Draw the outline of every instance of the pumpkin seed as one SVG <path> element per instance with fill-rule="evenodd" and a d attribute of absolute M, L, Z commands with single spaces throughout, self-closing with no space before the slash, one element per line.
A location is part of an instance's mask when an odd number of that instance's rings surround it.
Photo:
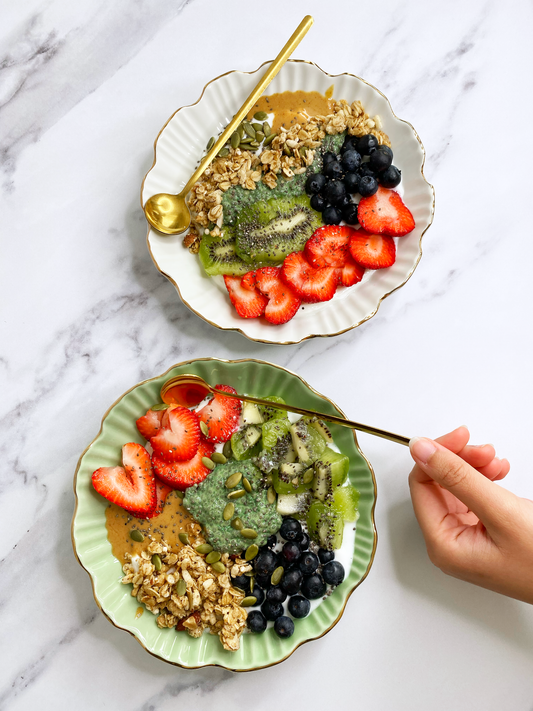
<path fill-rule="evenodd" d="M 246 549 L 245 554 L 245 561 L 249 561 L 255 558 L 258 553 L 259 549 L 257 545 L 256 544 L 252 544 Z"/>
<path fill-rule="evenodd" d="M 285 144 L 283 148 L 283 151 L 284 155 L 289 156 L 293 155 L 292 154 L 290 148 Z"/>
<path fill-rule="evenodd" d="M 183 596 L 186 592 L 187 586 L 187 582 L 182 578 L 181 578 L 176 585 L 175 589 L 178 596 Z"/>
<path fill-rule="evenodd" d="M 200 427 L 201 431 L 204 435 L 204 436 L 208 437 L 209 433 L 209 429 L 206 423 L 202 421 L 200 421 Z"/>
<path fill-rule="evenodd" d="M 299 148 L 299 152 L 302 157 L 305 157 L 306 153 L 307 155 L 308 147 L 304 145 Z"/>
<path fill-rule="evenodd" d="M 270 486 L 267 492 L 267 500 L 269 504 L 274 504 L 276 500 L 276 495 L 275 490 L 271 487 Z"/>
<path fill-rule="evenodd" d="M 218 452 L 214 452 L 211 456 L 212 461 L 216 462 L 217 463 L 224 464 L 227 462 L 227 458 L 222 453 Z"/>
<path fill-rule="evenodd" d="M 140 530 L 136 529 L 132 529 L 129 534 L 131 539 L 137 542 L 143 542 L 144 540 L 144 536 L 142 532 Z"/>
<path fill-rule="evenodd" d="M 247 144 L 251 143 L 253 139 L 251 137 L 247 136 L 246 136 L 240 140 L 240 143 L 243 144 Z"/>
<path fill-rule="evenodd" d="M 252 141 L 249 145 L 253 150 L 256 150 L 259 146 L 259 142 L 255 140 L 256 141 Z"/>
<path fill-rule="evenodd" d="M 152 557 L 151 561 L 154 566 L 156 571 L 160 571 L 162 566 L 162 562 L 160 557 L 158 554 L 154 554 Z"/>
<path fill-rule="evenodd" d="M 223 519 L 226 521 L 230 520 L 233 516 L 234 515 L 235 507 L 233 503 L 229 502 L 225 507 L 223 511 Z"/>
<path fill-rule="evenodd" d="M 262 131 L 262 124 L 260 123 L 252 123 L 252 126 L 256 133 L 258 132 L 256 131 Z"/>
<path fill-rule="evenodd" d="M 232 457 L 232 451 L 231 442 L 228 440 L 224 445 L 223 449 L 223 453 L 225 457 L 229 459 L 230 458 Z"/>
<path fill-rule="evenodd" d="M 243 150 L 252 151 L 256 150 L 250 145 L 252 144 L 242 144 L 242 142 L 239 146 L 240 149 Z"/>
<path fill-rule="evenodd" d="M 265 136 L 266 135 L 262 132 L 264 131 L 257 131 L 256 134 L 256 141 L 260 142 L 258 143 L 262 142 Z"/>
<path fill-rule="evenodd" d="M 208 142 L 206 146 L 206 151 L 208 152 L 213 146 L 215 142 L 215 137 L 211 137 Z"/>
<path fill-rule="evenodd" d="M 226 568 L 224 564 L 222 562 L 218 561 L 212 564 L 213 571 L 214 570 L 219 573 L 222 574 L 226 572 Z"/>
<path fill-rule="evenodd" d="M 255 583 L 255 576 L 252 575 L 249 582 L 250 592 L 253 594 Z"/>
<path fill-rule="evenodd" d="M 215 468 L 215 463 L 209 458 L 204 456 L 201 460 L 202 464 L 209 469 L 212 470 Z"/>
<path fill-rule="evenodd" d="M 242 528 L 240 531 L 241 536 L 248 539 L 253 539 L 257 538 L 258 534 L 254 529 L 246 528 Z"/>
<path fill-rule="evenodd" d="M 254 572 L 251 570 L 250 571 L 246 571 L 244 574 L 246 577 L 250 577 L 249 578 L 254 576 Z"/>
<path fill-rule="evenodd" d="M 259 111 L 254 114 L 253 118 L 257 120 L 258 121 L 263 121 L 268 118 L 268 114 L 266 112 L 262 111 Z"/>
<path fill-rule="evenodd" d="M 269 145 L 277 135 L 275 132 L 272 132 L 265 138 L 264 143 L 265 146 Z"/>
<path fill-rule="evenodd" d="M 271 134 L 271 128 L 268 122 L 265 121 L 262 125 L 262 130 L 266 138 L 267 137 Z"/>
<path fill-rule="evenodd" d="M 244 528 L 244 525 L 242 521 L 239 517 L 237 517 L 231 521 L 231 526 L 236 530 L 240 530 Z"/>
<path fill-rule="evenodd" d="M 240 604 L 241 604 L 242 607 L 254 606 L 257 602 L 257 598 L 255 596 L 251 595 L 245 597 Z"/>
<path fill-rule="evenodd" d="M 218 152 L 217 157 L 227 157 L 229 154 L 229 148 L 225 146 Z"/>
<path fill-rule="evenodd" d="M 249 493 L 252 493 L 252 486 L 249 480 L 245 477 L 244 476 L 242 481 L 244 489 Z"/>
<path fill-rule="evenodd" d="M 253 139 L 255 138 L 255 131 L 251 124 L 247 122 L 243 122 L 243 127 L 246 134 Z"/>
<path fill-rule="evenodd" d="M 169 405 L 166 403 L 160 403 L 153 405 L 150 409 L 153 411 L 160 411 L 168 409 Z"/>
<path fill-rule="evenodd" d="M 242 472 L 236 472 L 234 473 L 228 477 L 225 483 L 226 488 L 231 489 L 235 488 L 240 482 L 242 478 L 243 477 Z"/>
<path fill-rule="evenodd" d="M 205 555 L 209 553 L 213 550 L 213 548 L 210 544 L 206 543 L 205 543 L 197 546 L 196 546 L 195 550 L 200 554 L 205 554 Z"/>
<path fill-rule="evenodd" d="M 283 566 L 278 566 L 273 572 L 271 578 L 271 582 L 273 586 L 278 585 L 282 578 L 284 571 L 284 570 Z"/>
<path fill-rule="evenodd" d="M 178 498 L 183 499 L 185 495 L 185 492 L 179 491 L 180 490 L 175 490 L 175 493 Z"/>
<path fill-rule="evenodd" d="M 189 543 L 189 537 L 187 533 L 185 532 L 180 532 L 178 537 L 181 543 L 185 545 L 188 545 Z"/>
<path fill-rule="evenodd" d="M 240 137 L 238 132 L 237 131 L 232 134 L 230 141 L 232 149 L 233 148 L 237 148 L 240 142 Z"/>
<path fill-rule="evenodd" d="M 235 490 L 229 493 L 227 498 L 231 500 L 233 500 L 241 498 L 246 495 L 246 491 L 243 489 L 238 489 L 240 490 Z"/>
<path fill-rule="evenodd" d="M 236 131 L 238 134 L 241 140 L 244 136 L 244 129 L 242 123 L 237 127 Z"/>
<path fill-rule="evenodd" d="M 221 553 L 217 551 L 211 551 L 206 557 L 206 563 L 211 564 L 215 563 L 220 560 L 221 556 Z"/>
<path fill-rule="evenodd" d="M 303 483 L 305 484 L 309 483 L 313 480 L 314 476 L 314 469 L 311 467 L 304 472 L 303 477 Z"/>

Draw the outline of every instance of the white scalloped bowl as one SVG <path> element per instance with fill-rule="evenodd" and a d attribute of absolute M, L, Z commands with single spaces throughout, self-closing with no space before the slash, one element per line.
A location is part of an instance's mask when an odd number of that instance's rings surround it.
<path fill-rule="evenodd" d="M 358 326 L 376 313 L 382 300 L 404 284 L 413 273 L 422 255 L 421 242 L 423 234 L 432 222 L 434 210 L 434 191 L 423 175 L 425 152 L 416 131 L 409 123 L 396 117 L 386 97 L 374 87 L 358 77 L 349 74 L 329 75 L 311 62 L 290 59 L 267 89 L 267 94 L 296 90 L 326 92 L 333 84 L 333 99 L 360 100 L 370 116 L 379 114 L 385 132 L 389 135 L 394 153 L 394 164 L 402 170 L 402 182 L 398 189 L 415 219 L 416 227 L 410 234 L 397 240 L 397 258 L 395 264 L 387 269 L 366 272 L 362 281 L 355 286 L 339 289 L 332 301 L 316 304 L 306 304 L 291 321 L 282 325 L 272 325 L 261 319 L 242 319 L 236 313 L 229 300 L 222 277 L 210 278 L 205 274 L 197 256 L 192 254 L 182 246 L 183 235 L 164 236 L 149 228 L 147 240 L 149 251 L 156 266 L 174 285 L 184 303 L 195 313 L 209 323 L 224 330 L 235 330 L 252 340 L 268 343 L 287 344 L 297 343 L 312 337 L 337 335 Z M 253 73 L 234 71 L 212 80 L 205 88 L 197 103 L 180 109 L 171 117 L 156 139 L 154 164 L 144 179 L 141 191 L 141 205 L 153 194 L 162 192 L 179 193 L 193 172 L 210 136 L 219 135 L 256 84 L 268 61 Z"/>

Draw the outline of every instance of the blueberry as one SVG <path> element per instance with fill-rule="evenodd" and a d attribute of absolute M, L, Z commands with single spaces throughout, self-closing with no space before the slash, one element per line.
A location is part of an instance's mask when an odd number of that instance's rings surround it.
<path fill-rule="evenodd" d="M 362 155 L 370 155 L 373 151 L 377 149 L 379 144 L 377 138 L 372 134 L 367 134 L 360 138 L 357 146 L 358 152 Z"/>
<path fill-rule="evenodd" d="M 271 550 L 267 549 L 267 550 L 259 552 L 255 559 L 253 561 L 254 571 L 260 575 L 271 575 L 277 565 L 277 555 Z"/>
<path fill-rule="evenodd" d="M 327 163 L 331 161 L 335 161 L 337 160 L 337 156 L 333 153 L 328 151 L 324 153 L 323 158 L 323 166 L 325 167 Z"/>
<path fill-rule="evenodd" d="M 277 542 L 277 538 L 276 534 L 272 534 L 267 540 L 266 544 L 265 544 L 267 548 L 274 548 Z"/>
<path fill-rule="evenodd" d="M 301 554 L 301 551 L 297 542 L 295 541 L 288 541 L 283 545 L 282 552 L 283 556 L 289 564 L 297 561 Z"/>
<path fill-rule="evenodd" d="M 270 588 L 272 584 L 271 581 L 271 574 L 261 575 L 257 574 L 255 578 L 255 582 L 264 590 L 266 590 Z"/>
<path fill-rule="evenodd" d="M 343 154 L 342 161 L 342 167 L 347 171 L 355 171 L 360 167 L 361 163 L 361 157 L 359 153 L 354 150 L 348 150 Z"/>
<path fill-rule="evenodd" d="M 266 619 L 271 621 L 275 620 L 283 614 L 283 607 L 282 603 L 272 602 L 266 600 L 261 606 L 261 611 Z"/>
<path fill-rule="evenodd" d="M 324 167 L 323 171 L 326 176 L 331 179 L 337 179 L 341 178 L 344 174 L 344 170 L 340 163 L 336 159 L 335 161 L 331 161 L 326 165 Z"/>
<path fill-rule="evenodd" d="M 236 587 L 245 591 L 249 590 L 250 578 L 244 575 L 242 575 L 235 577 L 231 578 L 231 584 Z"/>
<path fill-rule="evenodd" d="M 266 596 L 266 600 L 273 603 L 282 603 L 287 599 L 287 594 L 281 587 L 277 586 L 273 586 L 267 591 Z"/>
<path fill-rule="evenodd" d="M 253 610 L 248 613 L 247 620 L 247 626 L 251 631 L 256 633 L 260 633 L 264 632 L 267 626 L 267 621 L 264 615 L 258 610 Z"/>
<path fill-rule="evenodd" d="M 304 596 L 309 599 L 317 599 L 325 594 L 327 587 L 321 576 L 317 574 L 304 578 L 301 588 L 301 591 Z"/>
<path fill-rule="evenodd" d="M 337 203 L 337 207 L 341 210 L 341 214 L 343 212 L 346 207 L 352 204 L 352 200 L 350 195 L 346 194 L 345 194 L 338 204 Z"/>
<path fill-rule="evenodd" d="M 392 165 L 378 176 L 379 182 L 383 187 L 388 188 L 393 188 L 397 186 L 401 181 L 401 171 L 397 168 Z"/>
<path fill-rule="evenodd" d="M 294 623 L 288 616 L 282 616 L 275 620 L 274 629 L 277 635 L 281 638 L 287 638 L 291 637 L 294 632 Z"/>
<path fill-rule="evenodd" d="M 309 614 L 310 610 L 310 604 L 309 600 L 299 594 L 290 598 L 288 605 L 288 610 L 293 617 L 300 619 L 305 617 Z"/>
<path fill-rule="evenodd" d="M 392 155 L 384 150 L 380 147 L 371 154 L 369 163 L 371 167 L 379 173 L 384 171 L 389 168 L 392 163 Z"/>
<path fill-rule="evenodd" d="M 342 217 L 341 211 L 337 208 L 333 206 L 327 206 L 322 213 L 322 221 L 326 224 L 337 225 L 341 223 Z"/>
<path fill-rule="evenodd" d="M 371 166 L 369 162 L 364 162 L 361 166 L 358 172 L 359 172 L 360 177 L 367 176 L 377 178 L 378 174 L 376 170 Z"/>
<path fill-rule="evenodd" d="M 302 531 L 301 537 L 297 539 L 297 541 L 301 551 L 305 551 L 308 549 L 310 542 L 310 538 L 308 534 L 306 532 Z"/>
<path fill-rule="evenodd" d="M 336 205 L 340 203 L 342 199 L 346 194 L 346 189 L 343 182 L 340 180 L 332 180 L 326 185 L 324 193 L 326 198 L 332 205 Z"/>
<path fill-rule="evenodd" d="M 312 552 L 308 551 L 301 555 L 299 562 L 299 568 L 304 576 L 311 575 L 316 572 L 319 565 L 319 560 L 317 555 Z"/>
<path fill-rule="evenodd" d="M 377 192 L 379 186 L 376 178 L 369 176 L 362 176 L 359 187 L 359 192 L 362 197 L 369 197 L 373 195 Z"/>
<path fill-rule="evenodd" d="M 334 551 L 331 551 L 321 548 L 318 551 L 318 556 L 320 561 L 323 565 L 335 559 L 335 555 Z"/>
<path fill-rule="evenodd" d="M 325 582 L 330 585 L 335 586 L 340 585 L 344 579 L 345 575 L 345 570 L 341 563 L 337 561 L 332 561 L 323 566 L 322 573 Z"/>
<path fill-rule="evenodd" d="M 311 207 L 318 212 L 322 212 L 327 206 L 327 202 L 323 196 L 319 194 L 313 194 L 310 200 Z"/>
<path fill-rule="evenodd" d="M 257 583 L 255 583 L 253 589 L 253 590 L 250 594 L 255 597 L 256 597 L 256 605 L 260 605 L 264 602 L 265 596 L 265 594 L 262 589 Z"/>
<path fill-rule="evenodd" d="M 355 136 L 351 136 L 347 135 L 341 148 L 341 155 L 348 151 L 356 149 L 357 142 L 358 140 Z"/>
<path fill-rule="evenodd" d="M 389 154 L 390 154 L 391 158 L 393 158 L 393 152 L 391 148 L 389 146 L 385 145 L 380 145 L 382 146 L 379 146 L 378 150 L 383 151 Z"/>
<path fill-rule="evenodd" d="M 292 595 L 298 592 L 302 583 L 303 578 L 303 574 L 299 569 L 295 568 L 285 572 L 281 581 L 281 587 L 287 594 Z"/>
<path fill-rule="evenodd" d="M 345 187 L 347 193 L 353 194 L 358 192 L 359 185 L 360 181 L 360 175 L 356 173 L 346 173 L 346 174 L 343 180 Z"/>
<path fill-rule="evenodd" d="M 308 195 L 313 195 L 319 193 L 324 187 L 326 183 L 326 177 L 320 173 L 316 173 L 308 176 L 305 186 L 305 190 Z"/>
<path fill-rule="evenodd" d="M 301 533 L 302 529 L 301 525 L 299 521 L 291 517 L 285 517 L 283 521 L 279 530 L 280 535 L 287 541 L 295 541 Z"/>
<path fill-rule="evenodd" d="M 355 225 L 359 223 L 358 216 L 358 205 L 352 202 L 348 205 L 342 208 L 342 217 L 343 221 L 350 225 Z"/>

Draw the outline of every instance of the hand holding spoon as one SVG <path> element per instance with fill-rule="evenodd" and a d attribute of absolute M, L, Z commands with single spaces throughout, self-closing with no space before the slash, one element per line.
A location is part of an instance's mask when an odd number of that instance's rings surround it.
<path fill-rule="evenodd" d="M 394 442 L 408 446 L 410 438 L 399 435 L 377 428 L 345 419 L 341 417 L 318 412 L 290 405 L 285 405 L 246 395 L 227 393 L 212 386 L 199 376 L 191 374 L 184 374 L 175 377 L 164 383 L 161 389 L 161 400 L 167 404 L 175 404 L 187 407 L 192 407 L 199 404 L 209 393 L 221 395 L 239 400 L 312 417 L 317 417 L 323 420 L 390 440 Z"/>
<path fill-rule="evenodd" d="M 190 225 L 191 217 L 186 198 L 193 186 L 211 163 L 242 121 L 301 41 L 313 23 L 313 18 L 307 15 L 300 24 L 249 96 L 209 151 L 182 190 L 179 194 L 160 193 L 149 197 L 144 206 L 145 217 L 155 229 L 164 234 L 178 234 L 187 230 Z"/>

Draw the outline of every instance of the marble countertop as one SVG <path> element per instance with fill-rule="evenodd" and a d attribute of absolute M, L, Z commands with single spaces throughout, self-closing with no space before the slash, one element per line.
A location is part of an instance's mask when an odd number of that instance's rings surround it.
<path fill-rule="evenodd" d="M 72 554 L 70 525 L 74 504 L 72 479 L 79 455 L 97 432 L 107 406 L 132 385 L 190 357 L 255 358 L 269 360 L 297 372 L 355 419 L 407 434 L 435 436 L 467 422 L 477 443 L 491 441 L 513 466 L 504 486 L 533 499 L 529 446 L 532 385 L 531 230 L 529 222 L 531 148 L 521 129 L 533 111 L 528 70 L 533 60 L 531 3 L 518 0 L 511 6 L 487 0 L 425 4 L 422 0 L 385 0 L 363 7 L 339 0 L 333 18 L 327 3 L 310 0 L 304 6 L 273 0 L 265 6 L 213 0 L 29 1 L 0 8 L 0 130 L 3 300 L 1 305 L 2 441 L 0 616 L 2 630 L 0 710 L 99 708 L 162 711 L 167 709 L 308 708 L 359 706 L 367 711 L 533 710 L 533 608 L 445 576 L 430 563 L 411 506 L 406 482 L 411 460 L 406 448 L 361 434 L 360 443 L 376 471 L 378 548 L 371 574 L 351 598 L 342 620 L 324 639 L 305 645 L 280 666 L 243 676 L 215 668 L 186 672 L 149 656 L 133 638 L 109 624 L 94 602 L 89 579 Z M 173 286 L 155 269 L 145 246 L 146 226 L 139 202 L 139 184 L 151 164 L 153 140 L 168 117 L 181 105 L 193 103 L 211 77 L 233 69 L 253 70 L 278 50 L 306 12 L 317 22 L 296 53 L 332 73 L 347 71 L 360 75 L 387 94 L 395 113 L 414 124 L 427 150 L 425 174 L 436 190 L 436 219 L 424 239 L 424 257 L 410 282 L 384 302 L 376 316 L 352 332 L 295 346 L 266 346 L 210 327 L 182 305 Z"/>

